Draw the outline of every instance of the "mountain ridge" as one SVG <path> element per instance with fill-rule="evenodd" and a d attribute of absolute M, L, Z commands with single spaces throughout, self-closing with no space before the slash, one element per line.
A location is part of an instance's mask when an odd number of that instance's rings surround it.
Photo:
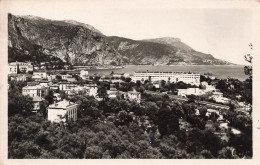
<path fill-rule="evenodd" d="M 29 60 L 41 62 L 42 60 L 49 61 L 60 61 L 64 63 L 75 65 L 111 65 L 134 64 L 144 64 L 181 65 L 230 65 L 231 63 L 214 58 L 212 55 L 199 52 L 182 42 L 181 39 L 170 37 L 164 37 L 152 39 L 136 40 L 115 36 L 107 36 L 93 26 L 73 20 L 52 20 L 30 15 L 26 16 L 16 16 L 8 13 L 8 53 L 10 61 L 21 60 Z"/>

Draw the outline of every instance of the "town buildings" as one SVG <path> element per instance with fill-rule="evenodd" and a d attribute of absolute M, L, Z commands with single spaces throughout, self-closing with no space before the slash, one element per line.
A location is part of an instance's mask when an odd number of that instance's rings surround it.
<path fill-rule="evenodd" d="M 220 103 L 226 104 L 230 103 L 231 99 L 224 97 L 223 98 L 223 94 L 224 93 L 220 92 L 217 91 L 212 93 L 214 94 L 210 97 L 213 99 L 217 102 Z"/>
<path fill-rule="evenodd" d="M 216 91 L 216 87 L 212 85 L 210 85 L 206 82 L 205 81 L 201 82 L 201 85 L 204 90 L 205 88 L 205 92 L 211 92 Z"/>
<path fill-rule="evenodd" d="M 9 74 L 16 73 L 14 74 L 21 73 L 28 73 L 33 71 L 33 65 L 29 62 L 19 62 L 15 61 L 17 62 L 12 62 L 8 64 L 9 70 Z"/>
<path fill-rule="evenodd" d="M 76 104 L 72 102 L 65 100 L 61 100 L 63 101 L 56 102 L 53 104 L 49 105 L 48 109 L 47 107 L 48 115 L 48 119 L 49 121 L 58 123 L 62 121 L 63 122 L 67 122 L 68 120 L 75 121 L 77 120 L 77 116 L 78 104 Z"/>
<path fill-rule="evenodd" d="M 87 92 L 89 96 L 93 96 L 96 97 L 98 92 L 98 86 L 95 84 L 88 84 L 87 87 Z"/>
<path fill-rule="evenodd" d="M 205 94 L 205 91 L 201 89 L 197 88 L 188 88 L 186 89 L 178 89 L 178 96 L 181 96 L 186 97 L 188 95 L 200 95 Z"/>
<path fill-rule="evenodd" d="M 45 99 L 42 98 L 38 96 L 34 97 L 33 98 L 33 104 L 34 104 L 33 108 L 33 112 L 38 112 L 40 109 L 41 104 Z"/>
<path fill-rule="evenodd" d="M 136 91 L 136 90 L 132 91 L 128 91 L 127 93 L 128 95 L 128 99 L 131 101 L 136 101 L 138 103 L 142 102 L 141 101 L 141 93 Z"/>
<path fill-rule="evenodd" d="M 36 80 L 47 79 L 47 73 L 44 71 L 36 71 L 38 72 L 33 72 L 33 74 L 32 78 Z"/>
<path fill-rule="evenodd" d="M 40 85 L 37 85 L 29 86 L 28 85 L 22 88 L 22 93 L 25 97 L 27 95 L 31 97 L 37 97 L 35 96 L 41 97 L 45 97 L 48 93 L 49 92 L 48 88 Z"/>
<path fill-rule="evenodd" d="M 80 72 L 80 76 L 83 80 L 87 80 L 88 78 L 88 71 L 82 70 Z"/>

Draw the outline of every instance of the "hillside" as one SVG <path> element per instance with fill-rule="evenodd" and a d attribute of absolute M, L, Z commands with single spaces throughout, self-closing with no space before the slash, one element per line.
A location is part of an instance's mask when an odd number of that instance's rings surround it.
<path fill-rule="evenodd" d="M 176 65 L 228 65 L 232 63 L 221 60 L 214 58 L 212 55 L 203 53 L 196 51 L 189 46 L 179 40 L 181 39 L 167 37 L 163 38 L 152 39 L 144 40 L 132 40 L 125 38 L 113 36 L 107 38 L 111 43 L 119 52 L 123 56 L 127 58 L 129 63 L 136 64 L 153 64 Z"/>
<path fill-rule="evenodd" d="M 8 17 L 8 35 L 9 61 L 19 60 L 23 60 L 23 59 L 41 62 L 51 60 L 56 60 L 75 65 L 101 65 L 120 64 L 121 57 L 119 53 L 112 47 L 103 34 L 91 26 L 73 21 L 55 21 L 32 16 L 16 16 L 9 14 Z"/>
<path fill-rule="evenodd" d="M 146 64 L 179 65 L 227 65 L 231 63 L 214 58 L 212 55 L 199 52 L 193 49 L 184 43 L 179 39 L 170 37 L 142 40 L 135 40 L 113 36 L 110 37 L 106 36 L 101 32 L 90 25 L 71 20 L 62 20 L 64 21 L 51 20 L 33 16 L 15 16 L 9 13 L 8 18 L 8 61 L 27 61 L 29 60 L 35 63 L 48 62 L 62 65 L 66 64 L 79 65 L 111 65 L 134 64 Z"/>

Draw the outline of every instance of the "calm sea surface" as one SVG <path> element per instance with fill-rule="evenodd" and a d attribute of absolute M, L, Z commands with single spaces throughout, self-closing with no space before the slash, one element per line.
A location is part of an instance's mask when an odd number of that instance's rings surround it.
<path fill-rule="evenodd" d="M 249 77 L 244 74 L 244 66 L 240 65 L 232 66 L 225 65 L 227 66 L 210 66 L 206 65 L 188 66 L 160 66 L 140 65 L 126 65 L 126 67 L 121 69 L 112 69 L 96 70 L 92 70 L 88 72 L 91 74 L 96 74 L 94 73 L 105 74 L 110 74 L 113 70 L 115 74 L 116 73 L 130 73 L 130 74 L 136 71 L 151 71 L 180 72 L 192 72 L 202 74 L 206 73 L 210 73 L 217 78 L 226 78 L 230 77 L 231 78 L 235 78 L 240 80 L 243 81 L 247 78 Z"/>

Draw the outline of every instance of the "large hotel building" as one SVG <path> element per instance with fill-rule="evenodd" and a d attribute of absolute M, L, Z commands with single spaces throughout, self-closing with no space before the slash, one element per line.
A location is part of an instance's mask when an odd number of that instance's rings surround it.
<path fill-rule="evenodd" d="M 134 72 L 132 79 L 135 83 L 138 80 L 143 81 L 148 80 L 153 82 L 155 81 L 159 81 L 163 80 L 173 82 L 177 82 L 181 81 L 187 84 L 198 85 L 200 84 L 200 74 L 180 72 Z"/>

